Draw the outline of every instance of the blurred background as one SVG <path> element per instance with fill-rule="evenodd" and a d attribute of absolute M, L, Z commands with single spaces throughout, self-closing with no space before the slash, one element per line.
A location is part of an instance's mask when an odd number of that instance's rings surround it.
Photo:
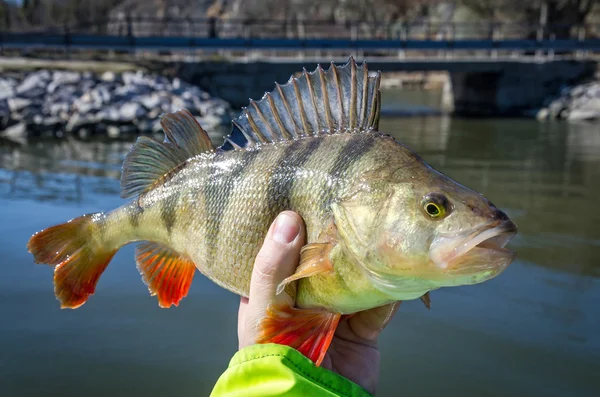
<path fill-rule="evenodd" d="M 158 121 L 160 114 L 186 107 L 209 132 L 215 145 L 220 145 L 241 108 L 296 73 L 334 62 L 342 65 L 350 56 L 383 73 L 381 129 L 412 148 L 434 167 L 489 198 L 519 225 L 519 233 L 511 242 L 519 257 L 502 275 L 481 285 L 433 291 L 430 312 L 418 301 L 405 302 L 381 338 L 382 366 L 379 396 L 547 396 L 592 397 L 600 395 L 600 211 L 600 85 L 597 60 L 600 53 L 600 2 L 580 0 L 517 1 L 337 0 L 214 0 L 0 0 L 0 250 L 4 271 L 0 280 L 0 396 L 207 395 L 237 349 L 236 327 L 239 298 L 197 275 L 187 298 L 176 308 L 161 310 L 136 271 L 132 245 L 119 251 L 101 278 L 95 295 L 78 311 L 62 311 L 53 294 L 52 268 L 34 264 L 25 244 L 34 232 L 85 213 L 109 210 L 121 205 L 119 182 L 122 161 L 139 134 L 163 138 Z"/>

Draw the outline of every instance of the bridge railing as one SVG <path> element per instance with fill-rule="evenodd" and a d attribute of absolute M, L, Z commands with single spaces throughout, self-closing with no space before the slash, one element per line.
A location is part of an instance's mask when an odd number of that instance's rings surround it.
<path fill-rule="evenodd" d="M 553 34 L 559 39 L 584 38 L 600 38 L 600 24 L 583 24 L 579 25 L 563 24 L 534 25 L 517 22 L 497 22 L 491 21 L 454 23 L 450 22 L 415 21 L 378 23 L 359 21 L 350 21 L 343 23 L 319 20 L 234 19 L 200 18 L 159 18 L 124 15 L 108 19 L 85 20 L 75 24 L 6 29 L 1 33 L 44 33 L 95 34 L 117 36 L 134 36 L 138 37 L 153 36 L 177 37 L 184 36 L 215 38 L 322 38 L 358 40 L 363 39 L 433 39 L 437 38 L 450 39 L 489 39 L 493 38 L 514 39 L 525 39 L 529 38 L 550 39 Z"/>
<path fill-rule="evenodd" d="M 515 49 L 530 50 L 534 47 L 541 49 L 575 48 L 576 42 L 586 42 L 581 48 L 600 50 L 600 24 L 564 25 L 530 25 L 521 23 L 473 22 L 460 23 L 421 21 L 378 23 L 351 21 L 344 23 L 333 23 L 329 21 L 256 19 L 174 18 L 152 18 L 123 14 L 119 17 L 102 20 L 92 20 L 68 25 L 33 28 L 0 32 L 0 46 L 14 46 L 43 43 L 47 46 L 76 45 L 78 41 L 97 48 L 124 47 L 161 47 L 169 47 L 170 43 L 177 48 L 218 48 L 219 42 L 224 48 L 255 47 L 281 48 L 289 44 L 293 49 L 310 48 L 339 48 L 367 46 L 372 48 L 401 49 L 419 48 L 424 50 Z"/>

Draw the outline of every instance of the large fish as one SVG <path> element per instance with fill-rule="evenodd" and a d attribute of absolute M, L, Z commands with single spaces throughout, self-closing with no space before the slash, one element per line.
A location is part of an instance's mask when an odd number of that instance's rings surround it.
<path fill-rule="evenodd" d="M 341 316 L 397 301 L 422 298 L 428 304 L 428 292 L 439 288 L 480 283 L 498 275 L 515 259 L 515 253 L 504 247 L 518 230 L 513 222 L 482 195 L 463 186 L 430 167 L 414 152 L 378 130 L 380 103 L 380 72 L 372 73 L 351 58 L 346 65 L 306 72 L 266 94 L 261 101 L 249 101 L 222 146 L 214 148 L 206 132 L 186 110 L 164 115 L 160 120 L 166 136 L 163 142 L 140 136 L 124 161 L 121 183 L 123 197 L 133 200 L 110 212 L 85 215 L 34 234 L 27 245 L 36 262 L 54 265 L 54 291 L 63 308 L 78 308 L 94 293 L 98 279 L 118 249 L 128 243 L 142 241 L 136 252 L 137 266 L 152 295 L 157 295 L 160 307 L 176 306 L 187 294 L 196 269 L 217 284 L 243 297 L 248 295 L 253 263 L 271 222 L 283 210 L 294 210 L 303 217 L 307 230 L 307 244 L 302 251 L 300 264 L 295 274 L 278 287 L 296 295 L 296 308 L 273 307 L 262 323 L 261 342 L 284 341 L 320 364 Z"/>

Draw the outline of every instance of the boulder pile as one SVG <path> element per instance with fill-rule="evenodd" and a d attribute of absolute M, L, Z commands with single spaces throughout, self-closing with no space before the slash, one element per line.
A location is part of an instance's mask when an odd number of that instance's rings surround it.
<path fill-rule="evenodd" d="M 554 119 L 562 119 L 572 121 L 579 121 L 583 120 L 590 121 L 600 121 L 600 81 L 594 81 L 583 84 L 565 88 L 559 97 L 551 101 L 548 106 L 540 110 L 537 114 L 537 118 L 541 120 Z"/>
<path fill-rule="evenodd" d="M 41 70 L 14 77 L 0 77 L 0 136 L 19 138 L 42 136 L 61 137 L 70 134 L 83 138 L 96 135 L 103 135 L 110 138 L 160 132 L 159 115 L 185 108 L 194 115 L 205 129 L 210 130 L 229 123 L 232 116 L 231 106 L 222 99 L 212 97 L 197 87 L 179 80 L 146 74 L 140 71 L 119 73 L 107 72 L 99 75 L 86 72 Z"/>

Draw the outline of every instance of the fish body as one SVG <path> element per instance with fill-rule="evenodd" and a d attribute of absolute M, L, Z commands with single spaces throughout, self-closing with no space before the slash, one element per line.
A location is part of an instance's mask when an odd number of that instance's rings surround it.
<path fill-rule="evenodd" d="M 253 264 L 270 224 L 282 210 L 296 211 L 306 223 L 307 239 L 296 274 L 282 283 L 278 289 L 296 295 L 296 310 L 312 310 L 319 326 L 311 328 L 311 332 L 329 335 L 306 352 L 311 359 L 320 364 L 339 317 L 400 300 L 416 299 L 439 287 L 475 284 L 497 276 L 514 258 L 514 253 L 504 248 L 517 229 L 513 222 L 486 199 L 428 166 L 417 154 L 378 129 L 380 103 L 379 74 L 369 73 L 365 64 L 359 68 L 352 58 L 345 66 L 306 72 L 251 104 L 234 123 L 234 129 L 221 147 L 214 149 L 205 131 L 186 110 L 162 116 L 165 142 L 140 137 L 125 160 L 122 178 L 123 197 L 133 198 L 129 203 L 108 213 L 87 215 L 36 233 L 27 245 L 37 261 L 55 265 L 55 292 L 63 307 L 78 308 L 92 295 L 99 277 L 116 251 L 125 244 L 140 241 L 135 257 L 139 269 L 152 294 L 157 295 L 161 308 L 178 304 L 188 291 L 196 269 L 217 284 L 241 296 L 248 296 Z M 289 309 L 280 309 L 264 320 L 264 342 L 281 340 L 294 326 L 289 319 Z M 299 348 L 304 340 L 296 340 L 292 345 Z"/>

